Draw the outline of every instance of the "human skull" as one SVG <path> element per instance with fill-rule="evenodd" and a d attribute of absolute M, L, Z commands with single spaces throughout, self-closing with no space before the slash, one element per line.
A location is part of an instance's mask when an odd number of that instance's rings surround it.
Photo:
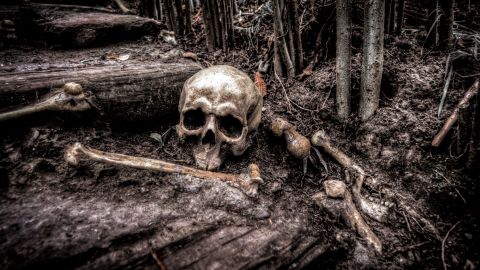
<path fill-rule="evenodd" d="M 261 112 L 263 104 L 263 97 L 253 82 L 245 73 L 231 66 L 219 65 L 204 69 L 195 74 L 185 82 L 181 95 L 179 105 L 180 121 L 177 127 L 177 134 L 182 140 L 188 136 L 198 136 L 198 143 L 193 150 L 197 166 L 209 170 L 217 169 L 222 163 L 225 155 L 230 152 L 237 156 L 243 154 L 248 146 L 247 135 L 252 131 L 256 130 L 261 120 Z"/>

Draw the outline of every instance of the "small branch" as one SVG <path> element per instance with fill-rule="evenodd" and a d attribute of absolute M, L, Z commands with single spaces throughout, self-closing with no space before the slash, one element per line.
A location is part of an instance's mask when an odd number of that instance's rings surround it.
<path fill-rule="evenodd" d="M 443 265 L 444 270 L 447 270 L 447 266 L 445 260 L 445 245 L 446 241 L 448 238 L 450 234 L 456 227 L 460 222 L 459 220 L 458 222 L 453 225 L 450 229 L 445 236 L 442 241 L 441 250 L 441 257 Z"/>
<path fill-rule="evenodd" d="M 442 142 L 449 131 L 456 122 L 458 120 L 459 112 L 468 105 L 469 100 L 478 93 L 479 85 L 479 81 L 478 78 L 465 94 L 461 101 L 457 105 L 452 113 L 446 121 L 441 129 L 435 137 L 432 142 L 432 146 L 434 147 L 438 147 Z"/>

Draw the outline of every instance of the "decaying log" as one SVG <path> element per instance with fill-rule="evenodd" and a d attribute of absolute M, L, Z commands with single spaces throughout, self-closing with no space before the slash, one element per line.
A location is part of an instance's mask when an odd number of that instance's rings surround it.
<path fill-rule="evenodd" d="M 453 125 L 457 122 L 459 115 L 460 111 L 468 105 L 471 98 L 478 94 L 479 86 L 479 80 L 477 79 L 465 94 L 463 98 L 462 98 L 446 121 L 441 129 L 434 138 L 432 142 L 432 146 L 437 147 L 441 144 L 445 137 L 448 133 Z"/>
<path fill-rule="evenodd" d="M 12 72 L 0 71 L 0 111 L 9 111 L 21 106 L 34 103 L 44 95 L 53 89 L 62 87 L 65 82 L 75 82 L 81 84 L 84 90 L 92 92 L 100 109 L 110 118 L 115 121 L 135 121 L 152 119 L 176 115 L 179 97 L 183 84 L 188 78 L 201 69 L 199 65 L 186 61 L 182 63 L 137 63 L 111 64 L 100 66 L 87 67 L 63 65 L 42 69 L 33 70 L 28 67 Z"/>
<path fill-rule="evenodd" d="M 155 20 L 131 15 L 116 14 L 90 7 L 81 7 L 57 6 L 37 4 L 30 4 L 22 7 L 20 11 L 20 24 L 17 29 L 20 36 L 27 40 L 42 41 L 50 45 L 58 45 L 68 47 L 83 47 L 92 46 L 132 39 L 136 39 L 146 35 L 157 36 L 161 30 L 165 30 L 166 26 Z"/>

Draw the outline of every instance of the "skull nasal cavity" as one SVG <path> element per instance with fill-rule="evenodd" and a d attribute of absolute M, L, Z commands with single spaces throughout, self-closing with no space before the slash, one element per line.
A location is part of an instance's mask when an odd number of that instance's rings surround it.
<path fill-rule="evenodd" d="M 202 144 L 210 144 L 212 145 L 216 143 L 216 138 L 214 132 L 212 130 L 208 130 L 204 137 L 202 139 Z"/>

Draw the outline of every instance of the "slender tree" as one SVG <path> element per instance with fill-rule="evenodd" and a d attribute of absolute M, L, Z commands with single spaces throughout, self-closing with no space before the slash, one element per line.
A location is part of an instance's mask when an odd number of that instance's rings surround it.
<path fill-rule="evenodd" d="M 389 28 L 388 33 L 392 34 L 394 31 L 395 26 L 396 10 L 396 0 L 391 0 L 390 11 L 389 24 Z"/>
<path fill-rule="evenodd" d="M 303 68 L 303 55 L 302 42 L 300 30 L 300 24 L 298 16 L 298 4 L 296 0 L 272 0 L 273 6 L 273 14 L 274 34 L 275 38 L 274 43 L 274 66 L 275 72 L 281 76 L 287 76 L 288 78 L 292 78 Z"/>
<path fill-rule="evenodd" d="M 202 4 L 203 14 L 203 18 L 205 25 L 207 49 L 211 52 L 218 48 L 228 51 L 229 47 L 233 44 L 233 19 L 235 3 L 235 0 L 203 0 Z"/>
<path fill-rule="evenodd" d="M 365 0 L 364 14 L 363 56 L 361 78 L 361 86 L 359 114 L 362 121 L 366 121 L 373 115 L 379 104 L 380 91 L 383 68 L 383 54 L 384 24 L 384 0 Z"/>
<path fill-rule="evenodd" d="M 453 33 L 454 11 L 453 9 L 454 5 L 454 0 L 439 0 L 440 8 L 444 15 L 440 17 L 439 38 L 440 44 L 442 48 L 447 49 L 451 49 L 453 46 Z"/>
<path fill-rule="evenodd" d="M 425 43 L 426 46 L 434 46 L 434 47 L 438 46 L 439 42 L 438 41 L 438 25 L 439 27 L 438 18 L 440 14 L 439 11 L 439 5 L 438 0 L 434 0 L 432 1 L 431 1 L 428 7 L 427 29 L 427 35 Z"/>
<path fill-rule="evenodd" d="M 398 35 L 401 35 L 402 30 L 404 21 L 405 0 L 400 0 L 398 1 L 397 10 L 397 14 L 396 33 L 394 34 Z"/>
<path fill-rule="evenodd" d="M 385 0 L 385 23 L 384 27 L 385 33 L 390 33 L 390 19 L 392 15 L 392 10 L 391 8 L 392 4 L 392 0 Z M 393 15 L 394 17 L 394 14 Z"/>
<path fill-rule="evenodd" d="M 351 0 L 337 0 L 336 5 L 336 16 L 337 14 L 336 23 L 336 92 L 337 114 L 339 118 L 344 120 L 349 116 L 351 109 L 351 53 Z"/>

